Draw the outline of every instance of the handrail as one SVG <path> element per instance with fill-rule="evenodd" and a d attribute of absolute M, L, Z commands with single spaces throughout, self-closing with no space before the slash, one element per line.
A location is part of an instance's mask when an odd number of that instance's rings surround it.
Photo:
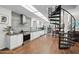
<path fill-rule="evenodd" d="M 70 14 L 74 19 L 75 21 L 75 17 L 68 11 L 62 8 L 60 8 Z"/>
<path fill-rule="evenodd" d="M 62 8 L 61 9 L 65 11 L 73 17 L 74 21 L 74 32 L 75 30 L 76 20 L 74 16 L 68 11 Z"/>

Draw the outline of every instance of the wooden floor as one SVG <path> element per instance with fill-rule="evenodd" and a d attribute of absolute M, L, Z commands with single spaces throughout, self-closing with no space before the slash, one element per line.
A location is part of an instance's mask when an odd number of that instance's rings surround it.
<path fill-rule="evenodd" d="M 7 49 L 0 51 L 0 54 L 76 54 L 77 53 L 78 55 L 79 51 L 79 43 L 76 43 L 75 46 L 74 46 L 69 49 L 59 49 L 58 46 L 58 38 L 54 37 L 49 34 L 42 36 L 32 41 L 25 42 L 24 45 L 17 48 L 13 50 L 7 50 Z"/>

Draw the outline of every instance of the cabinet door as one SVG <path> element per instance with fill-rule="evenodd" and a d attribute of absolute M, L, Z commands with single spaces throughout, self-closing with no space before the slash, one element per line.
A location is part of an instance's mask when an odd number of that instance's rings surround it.
<path fill-rule="evenodd" d="M 13 49 L 19 47 L 21 44 L 22 46 L 23 40 L 23 35 L 19 35 L 21 34 L 17 35 L 11 36 L 11 40 L 10 43 L 11 41 L 10 45 L 10 49 Z"/>
<path fill-rule="evenodd" d="M 5 46 L 6 48 L 10 48 L 10 37 L 12 36 L 6 35 L 5 38 Z"/>

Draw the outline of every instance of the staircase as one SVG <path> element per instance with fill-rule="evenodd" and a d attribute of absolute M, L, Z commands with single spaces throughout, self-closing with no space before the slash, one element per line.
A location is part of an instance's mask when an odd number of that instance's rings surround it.
<path fill-rule="evenodd" d="M 75 40 L 75 38 L 73 38 L 71 35 L 74 35 L 75 34 L 75 25 L 76 25 L 76 22 L 74 16 L 71 13 L 61 7 L 61 5 L 59 5 L 55 7 L 55 11 L 52 11 L 52 9 L 50 8 L 48 9 L 48 17 L 50 21 L 50 24 L 52 24 L 55 25 L 55 30 L 58 30 L 58 36 L 59 36 L 59 49 L 66 49 L 66 48 L 68 49 L 68 48 L 70 48 L 71 46 L 74 46 L 75 42 L 74 40 Z M 70 19 L 70 24 L 69 24 L 70 29 L 68 30 L 68 32 L 65 32 L 64 27 L 66 25 L 64 24 L 64 17 L 65 15 L 64 15 L 65 12 L 70 15 L 71 19 Z M 61 14 L 63 14 L 63 21 L 61 20 Z M 56 26 L 57 26 L 57 29 L 56 29 Z M 63 13 L 62 13 L 63 12 Z"/>

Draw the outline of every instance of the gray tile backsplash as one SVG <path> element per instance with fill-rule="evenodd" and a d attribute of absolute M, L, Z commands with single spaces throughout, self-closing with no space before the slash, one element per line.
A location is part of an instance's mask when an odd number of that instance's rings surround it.
<path fill-rule="evenodd" d="M 21 24 L 21 19 L 20 14 L 18 14 L 14 12 L 12 12 L 12 27 L 15 33 L 16 32 L 17 33 L 21 31 L 21 30 L 26 31 L 30 31 L 31 23 L 31 19 L 27 19 L 27 16 L 26 18 L 26 22 L 28 23 L 24 24 Z"/>

